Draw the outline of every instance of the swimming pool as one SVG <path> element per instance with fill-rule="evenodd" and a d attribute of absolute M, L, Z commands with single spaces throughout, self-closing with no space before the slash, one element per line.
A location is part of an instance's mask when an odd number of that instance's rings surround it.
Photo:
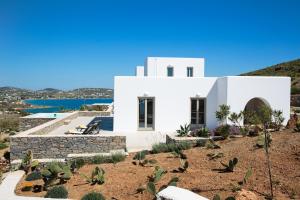
<path fill-rule="evenodd" d="M 54 118 L 52 119 L 62 118 L 71 114 L 72 113 L 36 113 L 38 114 L 34 114 L 23 117 L 24 118 Z"/>

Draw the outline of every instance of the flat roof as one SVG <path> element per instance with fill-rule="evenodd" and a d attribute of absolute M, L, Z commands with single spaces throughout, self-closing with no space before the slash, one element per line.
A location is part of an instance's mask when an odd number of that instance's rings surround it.
<path fill-rule="evenodd" d="M 35 114 L 34 114 L 23 117 L 21 118 L 54 118 L 52 119 L 62 118 L 72 114 L 73 113 L 37 113 Z"/>

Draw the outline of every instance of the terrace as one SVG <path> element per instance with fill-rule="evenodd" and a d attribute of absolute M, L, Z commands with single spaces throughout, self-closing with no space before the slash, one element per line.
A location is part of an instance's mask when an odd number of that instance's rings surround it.
<path fill-rule="evenodd" d="M 52 120 L 30 129 L 22 132 L 15 136 L 11 137 L 11 156 L 12 160 L 20 160 L 28 150 L 32 150 L 34 158 L 39 159 L 63 159 L 68 157 L 73 154 L 84 154 L 107 153 L 114 151 L 125 150 L 126 146 L 126 137 L 119 134 L 115 134 L 112 130 L 113 126 L 113 117 L 111 112 L 95 111 L 75 111 L 77 112 L 70 113 L 58 118 Z M 75 130 L 80 126 L 86 126 L 87 128 L 96 121 L 102 120 L 101 121 L 97 128 L 99 129 L 97 132 L 80 134 L 65 134 L 71 130 Z"/>

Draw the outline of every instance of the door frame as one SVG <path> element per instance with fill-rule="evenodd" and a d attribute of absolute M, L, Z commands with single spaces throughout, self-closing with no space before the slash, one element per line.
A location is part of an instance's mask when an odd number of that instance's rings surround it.
<path fill-rule="evenodd" d="M 137 98 L 137 130 L 140 131 L 154 131 L 155 129 L 155 97 L 144 97 L 142 96 Z M 140 99 L 144 99 L 145 101 L 145 127 L 143 128 L 144 127 L 139 127 L 139 101 Z M 152 99 L 153 101 L 153 110 L 152 108 L 153 112 L 152 123 L 152 127 L 147 127 L 147 99 Z"/>
<path fill-rule="evenodd" d="M 191 97 L 190 100 L 189 106 L 190 105 L 189 109 L 189 113 L 190 125 L 191 129 L 195 129 L 203 127 L 206 127 L 207 118 L 206 113 L 207 107 L 206 109 L 207 105 L 207 99 L 204 97 Z M 192 100 L 204 100 L 204 124 L 192 124 Z M 197 105 L 199 105 L 199 101 L 197 101 Z M 196 117 L 197 119 L 197 114 Z"/>

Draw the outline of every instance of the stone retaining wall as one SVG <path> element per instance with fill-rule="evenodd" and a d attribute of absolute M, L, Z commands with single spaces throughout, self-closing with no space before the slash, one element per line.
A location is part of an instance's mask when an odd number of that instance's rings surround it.
<path fill-rule="evenodd" d="M 126 136 L 110 136 L 88 135 L 85 136 L 81 135 L 79 136 L 27 136 L 21 137 L 16 136 L 11 138 L 10 145 L 11 143 L 10 152 L 11 160 L 22 159 L 25 153 L 30 149 L 33 153 L 33 158 L 37 159 L 54 158 L 67 158 L 67 154 L 94 153 L 107 153 L 113 150 L 118 150 L 126 148 Z"/>
<path fill-rule="evenodd" d="M 174 136 L 166 135 L 166 143 L 168 144 L 173 143 L 177 144 L 182 142 L 186 142 L 190 144 L 190 145 L 194 147 L 197 146 L 204 146 L 206 142 L 208 139 L 209 138 L 197 137 L 178 137 Z"/>

